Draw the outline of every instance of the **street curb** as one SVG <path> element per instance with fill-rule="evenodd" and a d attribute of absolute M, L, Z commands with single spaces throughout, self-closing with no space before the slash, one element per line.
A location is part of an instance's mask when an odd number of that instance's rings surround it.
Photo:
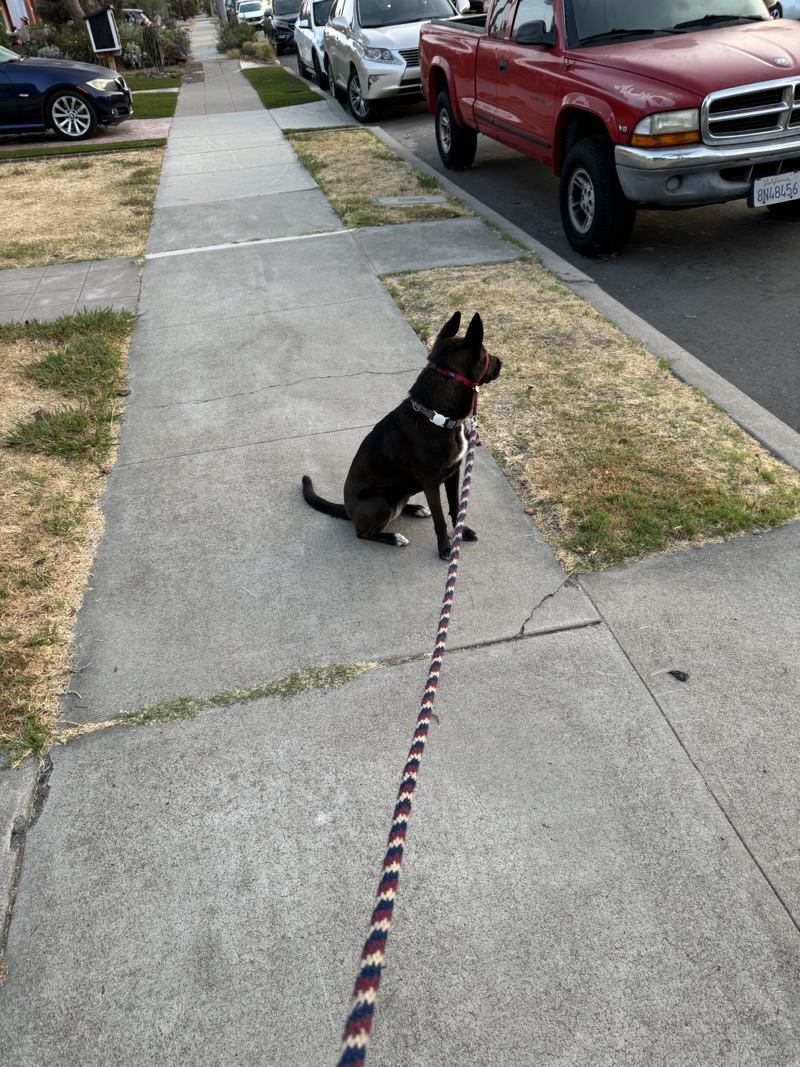
<path fill-rule="evenodd" d="M 667 360 L 676 377 L 701 391 L 707 398 L 721 407 L 731 419 L 777 458 L 800 471 L 800 434 L 768 411 L 698 359 L 605 292 L 594 280 L 501 215 L 462 189 L 417 157 L 381 127 L 369 127 L 378 138 L 415 169 L 437 180 L 444 190 L 533 252 L 545 268 L 553 274 L 569 289 L 588 303 L 630 337 L 643 343 L 652 354 Z"/>

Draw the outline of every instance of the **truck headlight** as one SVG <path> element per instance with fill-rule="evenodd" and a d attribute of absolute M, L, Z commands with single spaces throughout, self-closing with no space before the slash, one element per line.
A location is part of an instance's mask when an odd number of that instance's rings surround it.
<path fill-rule="evenodd" d="M 699 109 L 686 109 L 672 112 L 656 113 L 645 118 L 636 125 L 631 138 L 631 145 L 639 147 L 660 147 L 696 143 L 700 142 Z"/>
<path fill-rule="evenodd" d="M 398 64 L 404 61 L 391 50 L 383 48 L 364 47 L 364 55 L 366 59 L 376 62 Z"/>

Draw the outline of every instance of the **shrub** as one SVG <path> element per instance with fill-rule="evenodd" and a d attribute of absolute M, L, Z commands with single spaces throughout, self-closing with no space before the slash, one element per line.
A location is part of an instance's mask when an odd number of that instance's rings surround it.
<path fill-rule="evenodd" d="M 98 64 L 98 58 L 92 50 L 88 34 L 85 30 L 80 29 L 71 23 L 58 28 L 53 37 L 52 43 L 61 50 L 64 56 L 76 61 Z"/>
<path fill-rule="evenodd" d="M 268 62 L 274 59 L 274 51 L 270 42 L 263 40 L 244 41 L 241 47 L 241 55 L 248 58 L 264 62 Z"/>
<path fill-rule="evenodd" d="M 52 44 L 50 45 L 45 45 L 39 48 L 37 54 L 39 57 L 49 59 L 59 59 L 64 58 L 63 54 L 60 48 Z"/>
<path fill-rule="evenodd" d="M 219 26 L 217 32 L 217 46 L 219 51 L 223 53 L 236 49 L 240 49 L 245 42 L 255 41 L 256 37 L 256 32 L 255 28 L 244 23 L 234 24 L 229 22 L 228 26 Z"/>

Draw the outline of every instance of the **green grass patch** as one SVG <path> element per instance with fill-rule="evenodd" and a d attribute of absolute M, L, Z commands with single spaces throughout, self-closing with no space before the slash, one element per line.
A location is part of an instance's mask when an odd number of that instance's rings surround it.
<path fill-rule="evenodd" d="M 133 101 L 134 112 L 133 119 L 156 119 L 173 117 L 177 106 L 178 94 L 174 93 L 162 93 L 137 93 Z"/>
<path fill-rule="evenodd" d="M 179 721 L 195 718 L 200 711 L 227 708 L 269 698 L 286 699 L 296 696 L 311 689 L 336 689 L 376 667 L 374 663 L 334 663 L 300 670 L 272 682 L 256 687 L 225 691 L 206 698 L 184 697 L 172 701 L 146 706 L 125 714 L 122 721 L 132 725 L 146 725 Z"/>
<path fill-rule="evenodd" d="M 316 102 L 321 99 L 319 94 L 311 90 L 301 81 L 279 67 L 261 67 L 244 69 L 242 72 L 258 94 L 263 106 L 268 109 L 275 109 L 300 104 Z"/>
<path fill-rule="evenodd" d="M 127 85 L 132 92 L 161 89 L 180 88 L 183 80 L 179 77 L 159 77 L 157 76 L 151 77 L 140 75 L 131 75 L 125 74 L 124 76 Z"/>
<path fill-rule="evenodd" d="M 117 152 L 124 152 L 138 149 L 161 148 L 167 145 L 167 138 L 152 138 L 126 142 L 118 142 L 103 144 L 90 141 L 76 145 L 66 142 L 62 145 L 13 149 L 0 149 L 0 160 L 30 159 L 76 155 Z"/>
<path fill-rule="evenodd" d="M 10 323 L 0 325 L 0 345 L 22 340 L 47 344 L 47 351 L 39 358 L 20 365 L 16 372 L 40 388 L 62 396 L 70 403 L 35 412 L 34 417 L 18 422 L 4 437 L 5 447 L 71 460 L 88 460 L 101 466 L 107 461 L 115 442 L 115 424 L 121 413 L 119 396 L 124 384 L 124 364 L 120 342 L 129 335 L 135 318 L 132 313 L 100 309 L 62 318 L 50 323 L 34 321 L 27 324 Z"/>

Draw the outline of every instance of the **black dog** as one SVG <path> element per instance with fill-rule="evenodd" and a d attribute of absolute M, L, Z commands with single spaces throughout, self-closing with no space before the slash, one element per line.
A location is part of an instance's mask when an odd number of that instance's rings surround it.
<path fill-rule="evenodd" d="M 308 476 L 303 477 L 303 497 L 313 508 L 335 517 L 351 519 L 359 537 L 401 547 L 409 543 L 403 535 L 386 532 L 386 527 L 401 513 L 425 517 L 432 514 L 440 558 L 447 559 L 452 545 L 442 509 L 440 486 L 445 486 L 450 516 L 455 526 L 458 514 L 460 465 L 467 449 L 463 422 L 472 414 L 477 387 L 498 378 L 502 361 L 489 355 L 483 346 L 483 323 L 477 313 L 463 338 L 456 337 L 462 316 L 457 311 L 439 332 L 427 365 L 410 390 L 409 397 L 379 422 L 362 442 L 352 463 L 344 488 L 344 504 L 335 504 L 318 497 Z M 410 497 L 423 491 L 429 506 L 408 504 Z M 470 528 L 464 526 L 463 539 L 474 541 L 478 537 Z"/>

